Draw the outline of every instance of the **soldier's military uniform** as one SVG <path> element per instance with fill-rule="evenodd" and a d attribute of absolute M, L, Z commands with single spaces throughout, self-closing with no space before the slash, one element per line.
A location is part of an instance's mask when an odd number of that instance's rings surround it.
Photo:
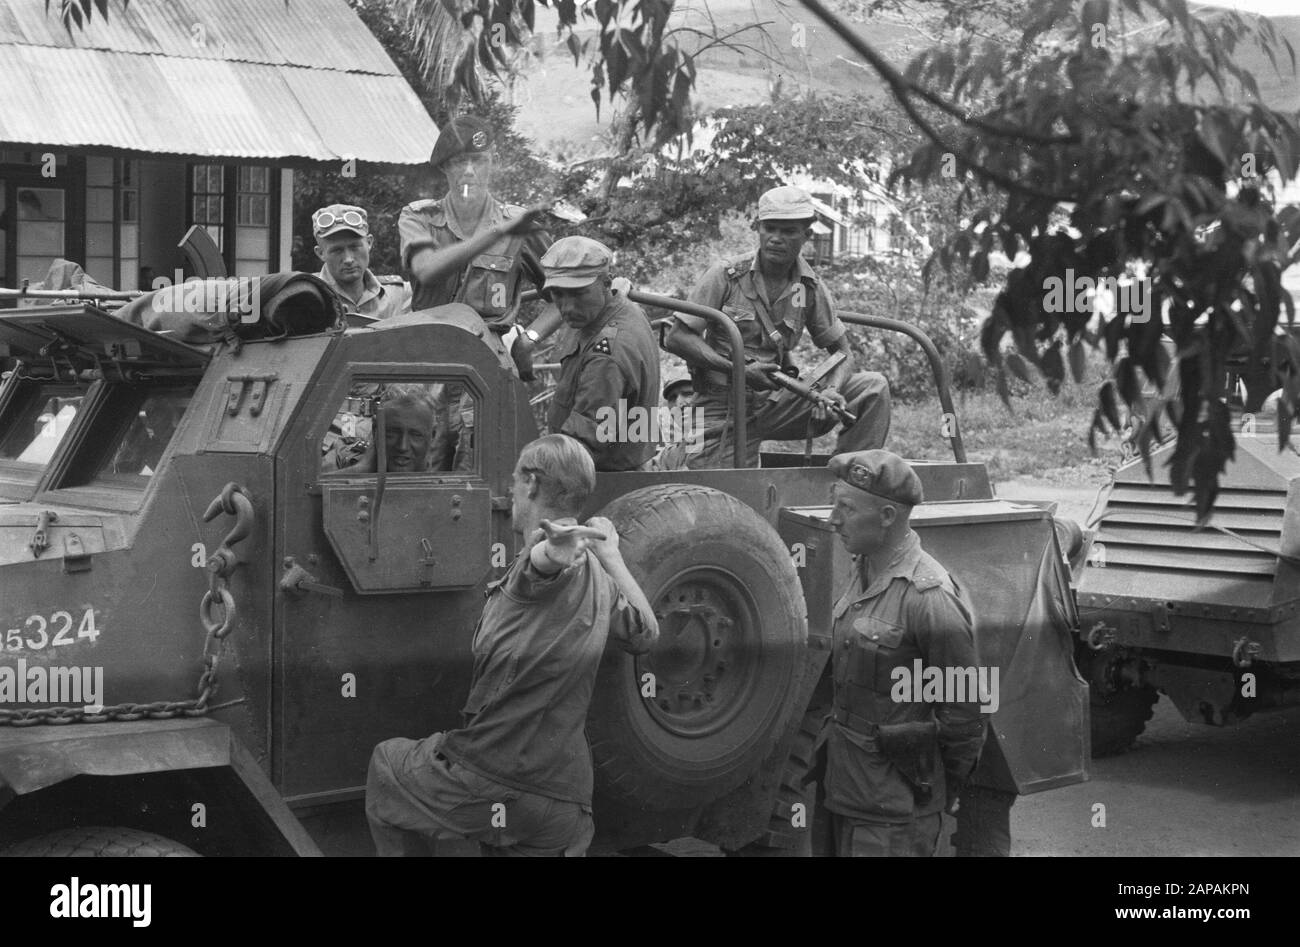
<path fill-rule="evenodd" d="M 553 240 L 544 230 L 504 236 L 486 251 L 474 257 L 464 270 L 430 284 L 423 284 L 412 278 L 414 292 L 412 309 L 419 310 L 454 302 L 463 302 L 471 306 L 488 322 L 497 321 L 512 311 L 521 291 L 521 259 L 525 250 L 540 259 Z M 489 210 L 474 233 L 465 233 L 447 213 L 442 199 L 427 199 L 409 203 L 400 213 L 398 222 L 404 268 L 409 272 L 412 255 L 422 249 L 443 249 L 523 215 L 524 208 L 492 199 Z"/>
<path fill-rule="evenodd" d="M 529 233 L 504 236 L 486 251 L 473 258 L 463 271 L 426 285 L 413 278 L 413 309 L 419 310 L 454 302 L 463 302 L 471 306 L 488 322 L 499 320 L 515 307 L 520 290 L 521 258 L 525 250 L 540 259 L 553 240 L 545 231 L 537 230 Z M 400 213 L 398 223 L 404 269 L 409 273 L 412 256 L 421 249 L 443 249 L 523 215 L 523 208 L 489 198 L 489 208 L 474 232 L 466 232 L 447 209 L 445 200 L 418 200 L 406 205 Z M 490 152 L 493 144 L 492 127 L 482 120 L 471 116 L 463 116 L 448 123 L 442 130 L 430 158 L 430 166 L 441 168 L 447 161 L 462 155 Z"/>
<path fill-rule="evenodd" d="M 906 670 L 909 682 L 919 663 L 922 668 L 976 668 L 977 663 L 971 606 L 957 583 L 935 559 L 923 551 L 916 533 L 910 530 L 887 567 L 877 575 L 866 575 L 866 557 L 855 557 L 851 583 L 833 608 L 833 709 L 824 726 L 826 808 L 832 812 L 836 850 L 839 855 L 933 855 L 938 839 L 947 794 L 957 792 L 975 766 L 985 734 L 977 694 L 964 702 L 915 702 L 910 686 L 902 690 L 903 700 L 895 700 L 898 667 Z M 882 450 L 835 456 L 830 467 L 842 481 L 897 503 L 912 507 L 922 500 L 920 481 L 903 460 Z"/>
<path fill-rule="evenodd" d="M 599 314 L 582 329 L 563 328 L 553 353 L 561 366 L 548 417 L 550 432 L 567 434 L 583 442 L 592 453 L 597 470 L 633 470 L 645 464 L 658 450 L 659 349 L 645 312 L 620 294 L 613 294 Z M 554 285 L 576 287 L 604 278 L 608 271 L 609 251 L 598 242 L 582 237 L 570 237 L 557 242 L 542 260 L 549 288 Z"/>
<path fill-rule="evenodd" d="M 711 266 L 689 294 L 689 300 L 719 310 L 732 319 L 740 332 L 747 360 L 791 365 L 789 356 L 807 328 L 815 344 L 828 350 L 847 334 L 836 314 L 833 299 L 818 275 L 802 257 L 798 257 L 794 277 L 777 300 L 769 299 L 756 252 Z M 834 416 L 812 421 L 813 404 L 788 392 L 748 389 L 747 393 L 746 466 L 758 466 L 761 442 L 766 439 L 789 440 L 828 433 L 838 421 Z M 732 465 L 730 372 L 696 368 L 692 372 L 696 395 L 695 406 L 701 410 L 705 429 L 703 450 L 685 455 L 687 466 L 697 469 Z M 887 436 L 890 418 L 889 384 L 881 373 L 864 371 L 852 374 L 838 389 L 859 421 L 840 433 L 837 452 L 881 448 Z M 777 188 L 762 196 L 759 220 L 793 220 L 813 217 L 811 201 L 795 188 Z M 718 353 L 730 358 L 728 337 L 701 317 L 677 313 L 676 320 L 699 334 Z"/>
<path fill-rule="evenodd" d="M 396 276 L 377 277 L 368 268 L 363 277 L 363 291 L 359 301 L 354 301 L 343 293 L 329 272 L 328 267 L 322 267 L 319 277 L 334 290 L 348 311 L 381 320 L 395 316 L 409 310 L 409 294 L 402 279 Z"/>
<path fill-rule="evenodd" d="M 418 311 L 459 301 L 473 308 L 486 322 L 495 323 L 514 313 L 519 298 L 524 252 L 540 259 L 552 242 L 550 235 L 541 230 L 502 236 L 485 251 L 475 256 L 463 270 L 427 284 L 411 274 L 412 256 L 424 249 L 441 250 L 521 216 L 525 209 L 489 198 L 488 209 L 473 232 L 465 231 L 448 210 L 445 199 L 417 200 L 403 207 L 398 222 L 403 268 L 410 276 L 412 288 L 411 310 Z M 453 469 L 461 471 L 473 468 L 474 404 L 460 386 L 450 386 L 444 393 L 440 408 L 438 454 L 454 454 Z M 493 144 L 492 126 L 476 117 L 463 116 L 444 125 L 429 160 L 434 169 L 461 155 L 490 152 Z"/>

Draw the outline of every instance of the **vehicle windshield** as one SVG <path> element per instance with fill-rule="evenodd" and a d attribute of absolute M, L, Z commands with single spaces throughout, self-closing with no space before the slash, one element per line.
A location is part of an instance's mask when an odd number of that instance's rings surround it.
<path fill-rule="evenodd" d="M 43 470 L 70 429 L 83 401 L 84 394 L 64 385 L 46 384 L 33 384 L 18 392 L 5 418 L 0 418 L 0 460 L 24 467 Z"/>
<path fill-rule="evenodd" d="M 123 387 L 112 391 L 94 420 L 95 432 L 87 436 L 84 448 L 78 450 L 60 487 L 97 486 L 143 489 L 157 470 L 164 453 L 187 410 L 195 389 L 194 383 L 185 386 L 134 390 Z"/>
<path fill-rule="evenodd" d="M 91 476 L 90 481 L 122 478 L 148 478 L 156 471 L 161 457 L 186 410 L 192 397 L 192 390 L 157 390 L 149 393 L 137 413 L 130 421 L 116 451 L 108 454 Z"/>

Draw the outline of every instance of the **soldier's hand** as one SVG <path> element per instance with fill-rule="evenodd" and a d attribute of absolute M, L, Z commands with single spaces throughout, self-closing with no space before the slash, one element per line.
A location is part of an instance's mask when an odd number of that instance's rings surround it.
<path fill-rule="evenodd" d="M 610 288 L 612 293 L 626 297 L 632 288 L 631 280 L 625 277 L 619 276 L 612 279 Z"/>
<path fill-rule="evenodd" d="M 780 370 L 780 366 L 772 362 L 754 362 L 746 366 L 745 375 L 747 387 L 757 390 L 773 390 L 778 387 L 767 377 L 773 372 Z"/>
<path fill-rule="evenodd" d="M 526 209 L 520 216 L 509 220 L 502 224 L 501 228 L 502 234 L 527 233 L 542 229 L 542 221 L 549 213 L 550 209 L 549 205 L 536 205 Z"/>
<path fill-rule="evenodd" d="M 814 405 L 812 415 L 815 420 L 822 420 L 826 418 L 839 416 L 826 403 L 832 404 L 842 410 L 847 410 L 847 400 L 838 390 L 831 388 L 820 392 L 821 400 Z"/>
<path fill-rule="evenodd" d="M 544 519 L 539 525 L 542 533 L 545 537 L 544 556 L 557 566 L 566 567 L 574 561 L 585 550 L 588 540 L 593 539 L 603 540 L 607 537 L 601 530 L 578 524 L 557 524 Z"/>
<path fill-rule="evenodd" d="M 608 518 L 596 516 L 588 520 L 586 526 L 603 534 L 599 538 L 591 537 L 588 542 L 588 547 L 603 564 L 614 557 L 619 556 L 619 538 L 614 525 Z"/>

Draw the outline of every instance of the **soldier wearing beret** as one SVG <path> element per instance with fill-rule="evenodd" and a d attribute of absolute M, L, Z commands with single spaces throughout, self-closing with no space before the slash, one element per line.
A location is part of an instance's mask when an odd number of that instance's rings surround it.
<path fill-rule="evenodd" d="M 457 272 L 436 274 L 433 279 L 422 279 L 422 263 L 431 252 L 467 240 L 524 215 L 524 208 L 495 200 L 490 191 L 495 156 L 493 130 L 488 123 L 471 115 L 454 119 L 442 129 L 431 156 L 429 164 L 445 176 L 449 190 L 444 198 L 413 201 L 401 210 L 398 221 L 403 264 L 412 274 L 415 291 L 413 309 L 418 310 L 453 302 L 466 302 L 490 323 L 511 314 L 520 294 L 521 258 L 525 251 L 540 259 L 553 240 L 544 230 L 533 228 L 505 234 Z"/>
<path fill-rule="evenodd" d="M 364 208 L 351 205 L 335 204 L 317 210 L 312 218 L 316 254 L 324 264 L 319 275 L 343 302 L 348 310 L 377 319 L 389 318 L 409 309 L 409 296 L 401 278 L 377 278 L 369 268 L 370 251 L 375 243 Z"/>
<path fill-rule="evenodd" d="M 838 855 L 934 855 L 940 830 L 942 809 L 950 809 L 975 765 L 985 734 L 977 694 L 958 702 L 950 693 L 937 700 L 915 700 L 915 690 L 898 687 L 900 668 L 913 675 L 919 659 L 921 668 L 974 668 L 977 664 L 971 609 L 963 591 L 936 560 L 923 551 L 908 522 L 913 508 L 924 500 L 920 480 L 905 460 L 885 450 L 835 455 L 829 464 L 836 477 L 830 522 L 855 560 L 850 585 L 834 606 L 833 707 L 818 741 L 825 747 L 825 793 Z"/>
<path fill-rule="evenodd" d="M 711 267 L 691 291 L 689 300 L 717 309 L 735 321 L 745 347 L 747 402 L 746 466 L 757 467 L 763 439 L 800 439 L 829 432 L 838 419 L 829 411 L 780 389 L 769 379 L 772 372 L 793 366 L 789 355 L 807 328 L 818 347 L 846 356 L 820 383 L 824 398 L 856 415 L 857 421 L 841 431 L 837 446 L 839 452 L 883 447 L 889 429 L 890 401 L 888 381 L 878 372 L 853 372 L 853 358 L 843 324 L 838 320 L 830 293 L 801 254 L 815 216 L 811 196 L 796 187 L 777 187 L 760 196 L 757 223 L 758 251 Z M 678 313 L 663 346 L 684 358 L 692 368 L 698 408 L 702 409 L 705 428 L 704 449 L 687 456 L 691 468 L 729 467 L 733 449 L 730 442 L 730 348 L 726 336 L 699 317 Z"/>
<path fill-rule="evenodd" d="M 561 366 L 547 421 L 552 432 L 567 434 L 582 442 L 592 453 L 597 470 L 634 470 L 649 461 L 658 448 L 659 350 L 644 311 L 621 294 L 611 291 L 610 250 L 595 240 L 577 236 L 559 239 L 540 261 L 546 274 L 545 286 L 566 323 L 553 352 Z"/>
<path fill-rule="evenodd" d="M 413 290 L 412 309 L 417 311 L 453 302 L 465 302 L 490 324 L 513 318 L 523 288 L 521 280 L 524 254 L 541 257 L 553 240 L 533 222 L 536 216 L 520 207 L 495 200 L 490 191 L 495 156 L 493 128 L 486 122 L 474 116 L 461 116 L 444 125 L 430 157 L 430 165 L 445 176 L 449 190 L 444 198 L 413 201 L 401 210 L 398 223 L 403 265 L 410 274 Z M 443 433 L 452 440 L 439 451 L 454 452 L 457 471 L 472 467 L 473 405 L 465 394 L 454 388 L 446 393 Z M 531 352 L 538 341 L 560 326 L 560 315 L 548 306 L 527 328 L 505 337 L 521 378 L 532 381 Z M 453 247 L 474 244 L 474 253 L 452 269 L 447 266 Z"/>

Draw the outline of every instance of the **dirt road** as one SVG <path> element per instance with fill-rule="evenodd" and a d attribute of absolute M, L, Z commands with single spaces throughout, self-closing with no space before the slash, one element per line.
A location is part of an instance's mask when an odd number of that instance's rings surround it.
<path fill-rule="evenodd" d="M 1300 855 L 1300 709 L 1257 715 L 1234 727 L 1218 728 L 1184 722 L 1167 698 L 1161 698 L 1145 733 L 1130 753 L 1092 762 L 1089 782 L 1020 798 L 1012 810 L 1013 855 L 1111 856 Z M 1093 827 L 1098 805 L 1104 806 L 1105 827 Z"/>

